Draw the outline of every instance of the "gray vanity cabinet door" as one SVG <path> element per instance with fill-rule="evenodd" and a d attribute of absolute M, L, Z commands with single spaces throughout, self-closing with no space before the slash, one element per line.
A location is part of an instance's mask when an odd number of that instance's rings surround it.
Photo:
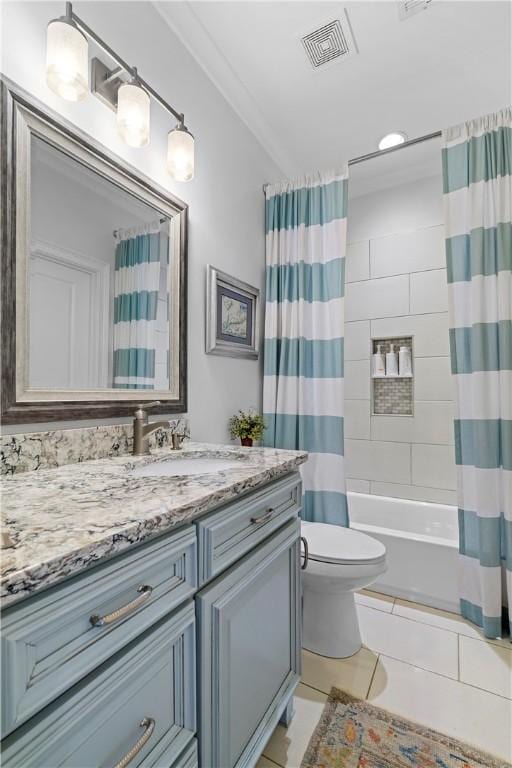
<path fill-rule="evenodd" d="M 199 733 L 200 765 L 204 768 L 239 768 L 255 765 L 299 679 L 300 673 L 300 521 L 294 520 L 287 524 L 269 539 L 195 596 L 199 636 Z"/>
<path fill-rule="evenodd" d="M 2 744 L 2 768 L 111 768 L 128 755 L 130 768 L 169 768 L 174 765 L 193 768 L 195 760 L 196 701 L 195 616 L 194 605 L 191 601 L 157 624 L 92 674 L 7 737 Z"/>

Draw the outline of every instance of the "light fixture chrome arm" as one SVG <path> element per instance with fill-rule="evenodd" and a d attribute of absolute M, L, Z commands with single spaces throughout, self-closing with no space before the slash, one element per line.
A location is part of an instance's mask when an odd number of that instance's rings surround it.
<path fill-rule="evenodd" d="M 123 59 L 88 26 L 72 9 L 72 3 L 66 1 L 66 14 L 67 18 L 71 19 L 81 32 L 92 40 L 123 70 L 133 78 L 136 78 L 139 85 L 165 110 L 175 118 L 180 126 L 184 126 L 184 114 L 179 112 L 164 100 L 139 74 L 136 67 L 132 67 Z"/>

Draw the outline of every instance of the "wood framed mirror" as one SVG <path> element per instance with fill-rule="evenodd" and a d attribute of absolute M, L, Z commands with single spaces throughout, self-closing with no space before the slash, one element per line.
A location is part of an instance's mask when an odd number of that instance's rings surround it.
<path fill-rule="evenodd" d="M 129 416 L 140 402 L 160 400 L 151 413 L 185 413 L 187 406 L 187 205 L 41 105 L 4 78 L 1 82 L 2 205 L 1 328 L 2 350 L 2 422 L 6 424 Z"/>

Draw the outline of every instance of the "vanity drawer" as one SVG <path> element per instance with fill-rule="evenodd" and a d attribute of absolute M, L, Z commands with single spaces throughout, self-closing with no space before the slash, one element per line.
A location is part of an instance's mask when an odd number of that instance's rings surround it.
<path fill-rule="evenodd" d="M 2 619 L 2 737 L 24 722 L 148 628 L 192 595 L 195 591 L 197 578 L 196 534 L 194 526 L 188 526 L 121 555 L 39 595 L 5 610 Z"/>
<path fill-rule="evenodd" d="M 135 753 L 129 763 L 130 768 L 169 768 L 174 765 L 194 766 L 193 756 L 186 747 L 192 742 L 196 728 L 195 715 L 195 631 L 194 606 L 191 600 L 186 606 L 160 622 L 107 663 L 7 738 L 3 744 L 2 758 L 3 768 L 40 768 L 44 766 L 75 768 L 112 768 L 131 751 Z"/>
<path fill-rule="evenodd" d="M 302 487 L 299 473 L 294 473 L 267 486 L 258 492 L 253 493 L 248 497 L 232 503 L 196 522 L 198 534 L 199 564 L 199 584 L 203 585 L 248 552 L 290 519 L 298 516 L 301 508 L 301 499 Z"/>

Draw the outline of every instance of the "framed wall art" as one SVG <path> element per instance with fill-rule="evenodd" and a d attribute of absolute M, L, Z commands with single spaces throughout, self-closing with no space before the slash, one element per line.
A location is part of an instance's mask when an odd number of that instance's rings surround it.
<path fill-rule="evenodd" d="M 254 359 L 258 359 L 259 335 L 259 289 L 250 285 L 208 265 L 207 270 L 206 344 L 206 353 L 213 354 Z"/>

